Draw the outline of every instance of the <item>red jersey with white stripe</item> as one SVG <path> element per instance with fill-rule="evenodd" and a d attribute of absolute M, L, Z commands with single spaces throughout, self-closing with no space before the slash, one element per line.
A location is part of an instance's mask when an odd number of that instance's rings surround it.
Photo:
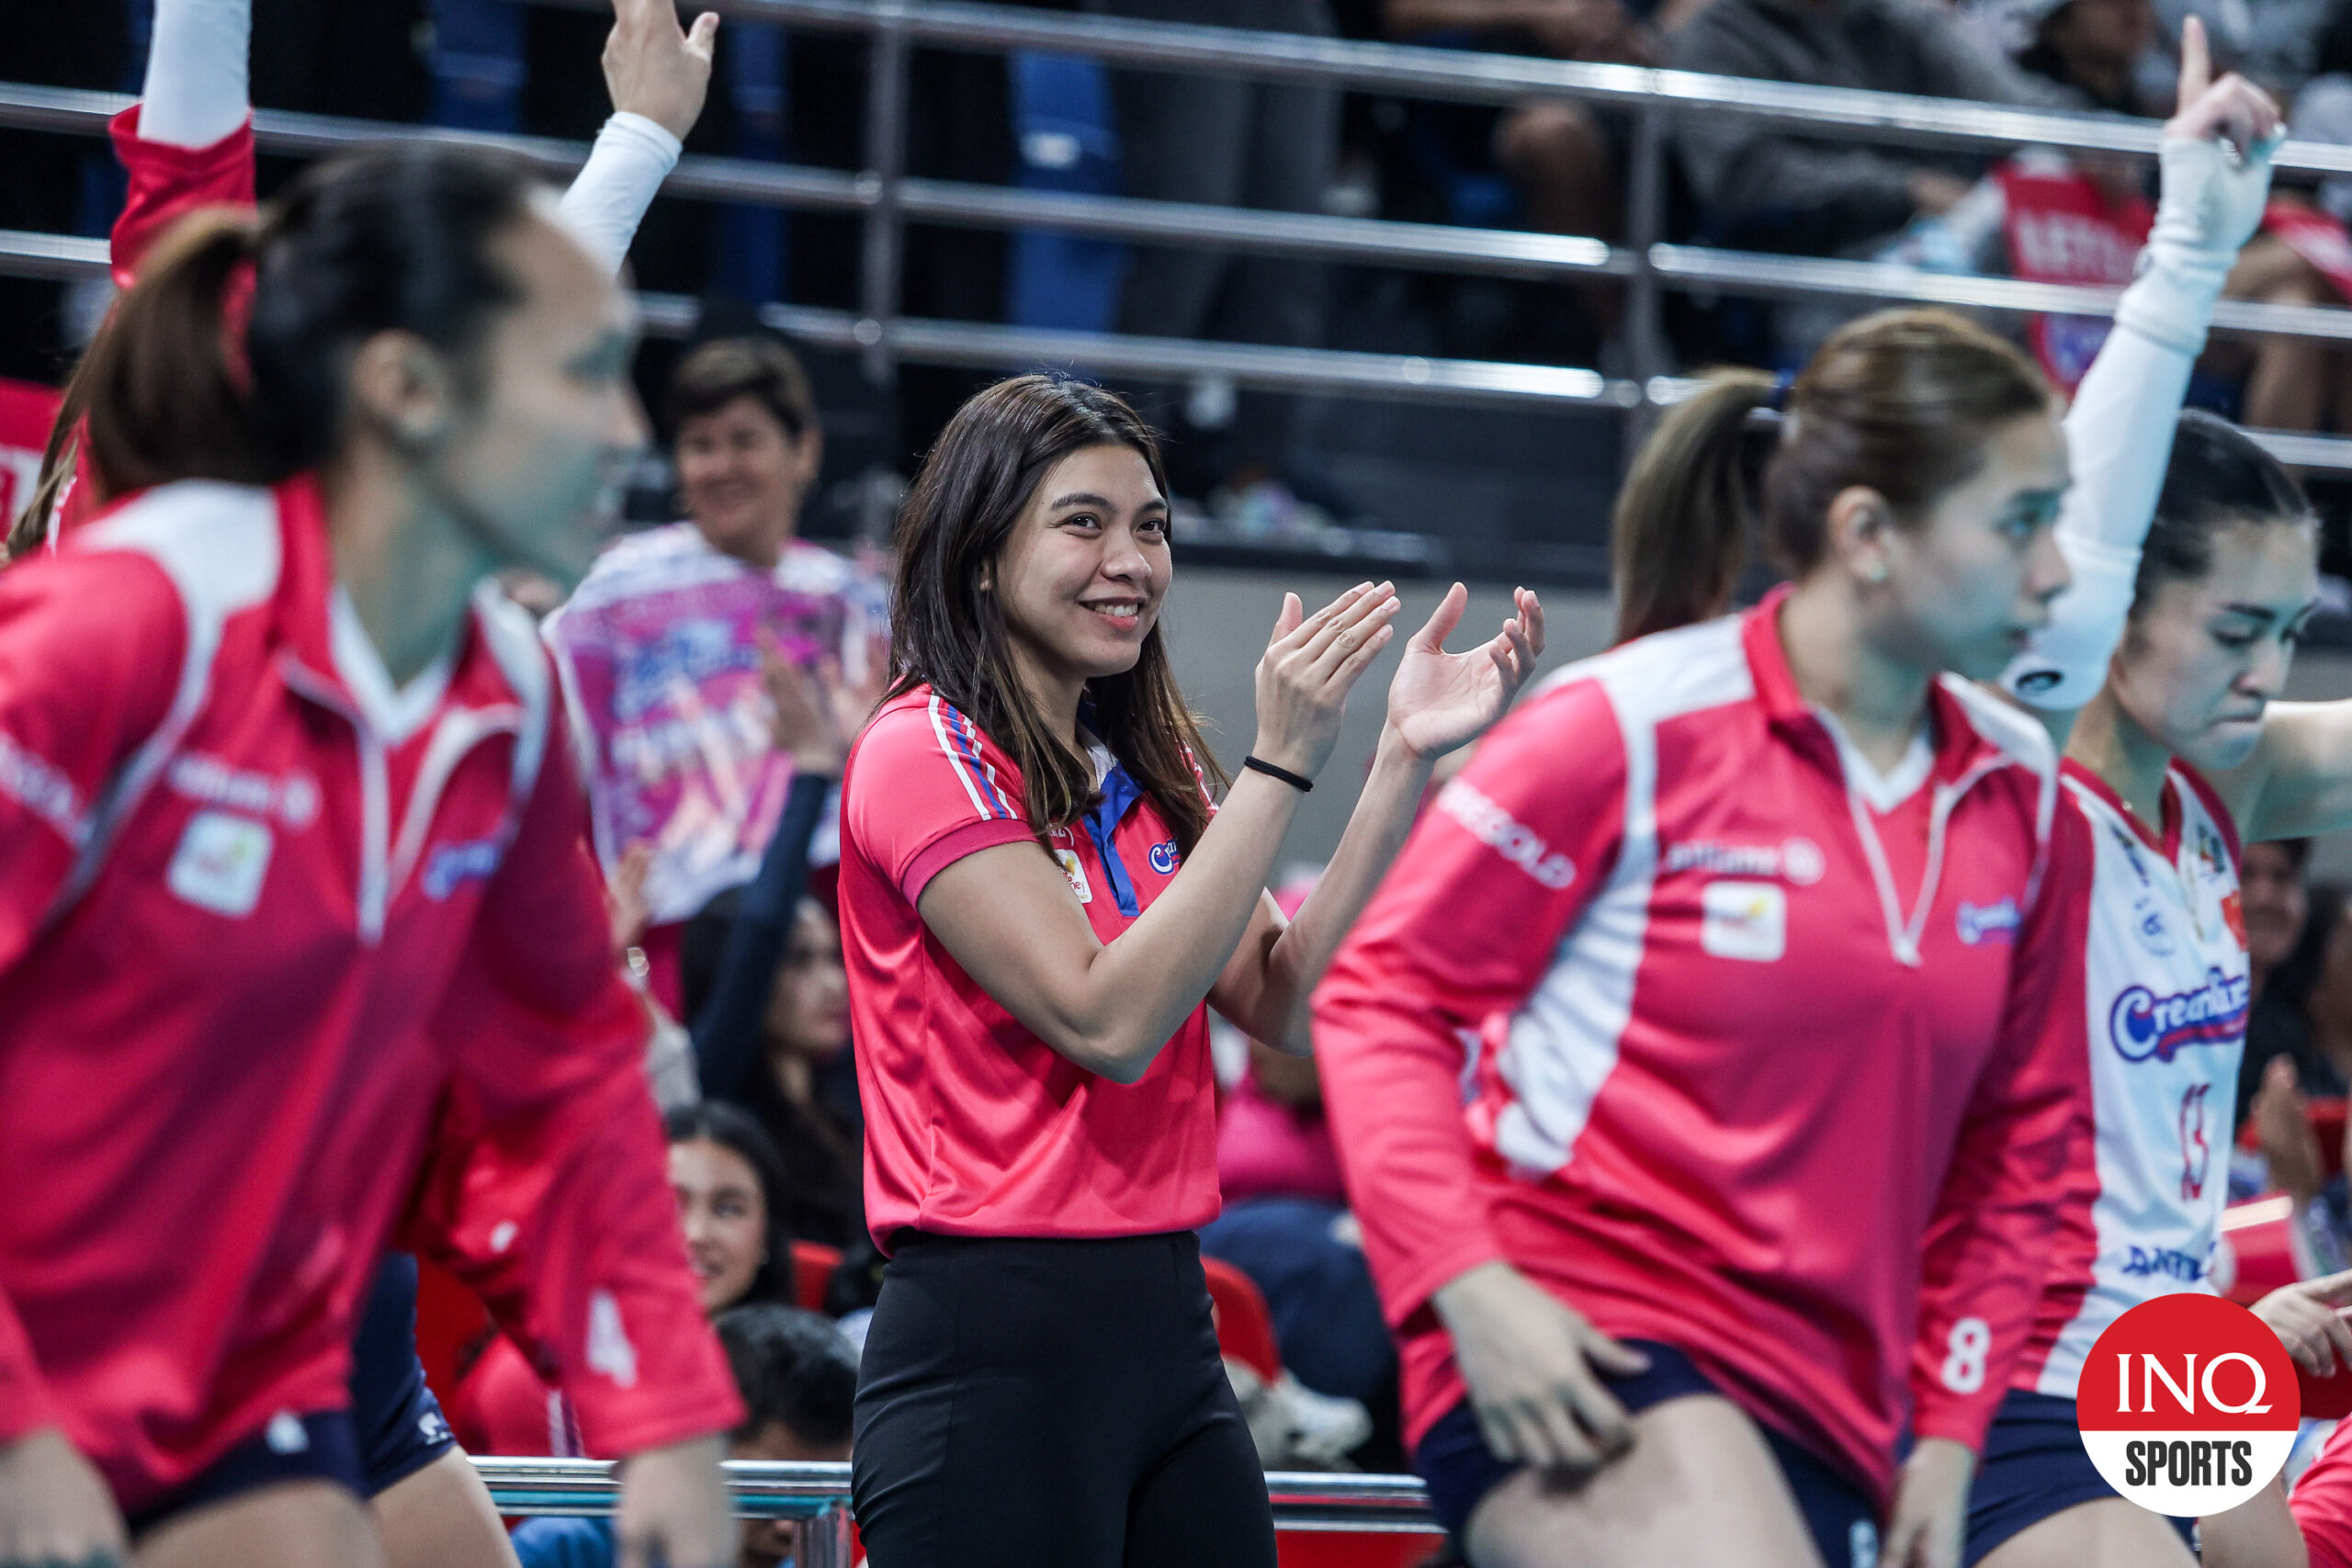
<path fill-rule="evenodd" d="M 1430 1296 L 1474 1266 L 1507 1259 L 1612 1334 L 1676 1344 L 1748 1411 L 1884 1495 L 1902 1430 L 1978 1445 L 2025 1339 L 2053 1218 L 2045 1192 L 2077 1127 L 2069 1064 L 2038 1048 L 2055 976 L 2048 863 L 2080 852 L 2054 835 L 2055 763 L 2039 727 L 1958 680 L 1930 688 L 1929 736 L 1904 777 L 1881 778 L 1799 694 L 1781 647 L 1778 594 L 1754 613 L 1642 639 L 1562 672 L 1500 724 L 1421 823 L 1317 995 L 1323 1084 L 1375 1278 L 1401 1341 L 1408 1434 L 1415 1441 L 1465 1393 Z M 1939 1214 L 1951 1228 L 1934 1250 L 1922 1245 Z"/>
<path fill-rule="evenodd" d="M 2250 971 L 2240 904 L 2237 835 L 2227 810 L 2196 772 L 2176 761 L 2166 774 L 2161 832 L 2150 831 L 2095 773 L 2069 761 L 2064 766 L 2066 810 L 2083 819 L 2091 850 L 2065 950 L 2083 955 L 2050 1017 L 2053 1047 L 2084 1061 L 2096 1138 L 2076 1145 L 2062 1185 L 2060 1232 L 2034 1334 L 2014 1385 L 2072 1400 L 2084 1362 L 2100 1333 L 2127 1309 L 2156 1296 L 2185 1291 L 2212 1292 L 2211 1263 L 2227 1192 L 2228 1149 L 2250 998 Z"/>
<path fill-rule="evenodd" d="M 481 592 L 456 654 L 395 694 L 337 589 L 316 489 L 300 479 L 274 491 L 201 482 L 158 487 L 76 532 L 61 550 L 0 572 L 0 1443 L 55 1420 L 133 1510 L 187 1480 L 277 1416 L 343 1408 L 354 1320 L 394 1220 L 410 1208 L 413 1240 L 475 1282 L 570 1394 L 600 1449 L 622 1453 L 727 1428 L 741 1410 L 686 1265 L 642 1064 L 643 1013 L 615 965 L 545 655 L 526 615 Z"/>
<path fill-rule="evenodd" d="M 965 715 L 923 685 L 884 705 L 854 747 L 843 777 L 840 896 L 842 942 L 865 1133 L 866 1221 L 879 1246 L 902 1228 L 959 1235 L 1099 1238 L 1194 1229 L 1218 1213 L 1216 1104 L 1204 1007 L 1195 1009 L 1136 1083 L 1125 1086 L 1073 1064 L 1018 1021 L 968 976 L 921 919 L 916 902 L 933 876 L 963 857 L 997 845 L 1039 841 L 1023 813 L 1021 775 L 1008 755 Z M 1172 880 L 1182 860 L 1174 834 L 1152 802 L 1113 767 L 1090 819 L 1044 836 L 1099 940 L 1114 941 Z"/>

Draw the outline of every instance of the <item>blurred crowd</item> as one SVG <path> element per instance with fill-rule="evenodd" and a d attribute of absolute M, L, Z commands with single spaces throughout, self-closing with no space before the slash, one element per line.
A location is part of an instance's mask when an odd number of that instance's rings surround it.
<path fill-rule="evenodd" d="M 1623 239 L 1632 135 L 1624 118 L 1561 98 L 1482 107 L 1305 87 L 1102 69 L 1071 57 L 915 54 L 906 166 L 921 175 L 1188 202 L 1405 219 Z M 2186 0 L 1087 0 L 1084 8 L 1125 17 L 1682 69 L 1780 82 L 2164 118 Z M 1627 367 L 1621 291 L 1613 280 L 1542 284 L 916 226 L 907 239 L 903 307 L 908 315 L 1183 337 Z M 1671 130 L 1663 237 L 1741 250 L 1898 263 L 1940 271 L 2098 285 L 2124 280 L 2152 216 L 2153 167 L 2037 152 L 2003 159 L 1811 137 L 1734 118 L 1691 115 Z M 594 15 L 503 0 L 258 0 L 253 91 L 260 106 L 582 138 L 596 126 Z M 1209 378 L 1160 389 L 1148 412 L 1173 434 L 1174 484 L 1239 536 L 1258 538 L 1366 519 L 1374 509 L 1301 450 L 1290 401 Z M 711 100 L 688 150 L 847 169 L 865 163 L 863 39 L 743 25 L 726 29 Z M 855 218 L 664 201 L 644 225 L 632 261 L 645 288 L 750 303 L 855 304 L 859 235 Z M 2297 139 L 2352 141 L 2352 33 L 2342 0 L 2233 0 L 2204 16 L 2220 67 L 2243 71 L 2279 100 Z M 2352 432 L 2352 364 L 2314 339 L 2222 338 L 2206 355 L 2191 400 L 2256 428 Z M 2229 283 L 2229 299 L 2338 305 L 2352 284 L 2352 180 L 2282 180 L 2278 200 Z M 70 11 L 6 0 L 14 78 L 79 87 L 130 86 L 151 0 L 119 0 Z M 0 228 L 97 232 L 119 202 L 102 149 L 9 131 L 0 138 Z M 1793 367 L 1858 306 L 1724 299 L 1672 299 L 1667 325 L 1678 361 Z M 905 369 L 889 404 L 818 358 L 819 393 L 870 469 L 899 471 L 972 383 L 961 371 Z M 52 283 L 0 279 L 0 376 L 48 381 L 104 302 Z M 2071 388 L 2104 334 L 2099 321 L 2050 318 L 2017 323 L 2057 381 Z M 814 495 L 822 535 L 847 535 L 855 497 Z M 676 360 L 657 344 L 641 374 L 655 391 Z"/>

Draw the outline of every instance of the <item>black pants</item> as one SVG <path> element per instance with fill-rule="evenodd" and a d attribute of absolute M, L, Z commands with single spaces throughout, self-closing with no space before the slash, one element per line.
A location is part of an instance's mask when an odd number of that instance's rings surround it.
<path fill-rule="evenodd" d="M 1089 1241 L 944 1237 L 905 1233 L 888 1268 L 862 1359 L 855 1414 L 852 1490 L 865 1549 L 876 1568 L 1273 1568 L 1276 1551 L 1262 1469 L 1220 1361 L 1196 1238 L 1192 1233 Z"/>

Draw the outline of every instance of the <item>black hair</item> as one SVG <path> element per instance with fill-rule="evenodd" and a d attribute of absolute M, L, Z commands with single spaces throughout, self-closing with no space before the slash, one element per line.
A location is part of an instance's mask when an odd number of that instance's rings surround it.
<path fill-rule="evenodd" d="M 715 1325 L 746 1409 L 746 1419 L 729 1435 L 737 1441 L 751 1440 L 770 1425 L 782 1426 L 804 1445 L 831 1448 L 849 1441 L 857 1379 L 857 1356 L 845 1337 L 831 1320 L 809 1311 L 760 1303 L 733 1308 L 718 1316 Z"/>
<path fill-rule="evenodd" d="M 2212 569 L 2215 536 L 2225 527 L 2279 523 L 2307 526 L 2314 516 L 2307 498 L 2282 464 L 2245 432 L 2203 410 L 2188 410 L 2179 415 L 2154 518 L 2144 544 L 2135 585 L 2132 614 L 2144 613 L 2162 588 L 2172 581 L 2200 581 Z"/>
<path fill-rule="evenodd" d="M 797 1300 L 791 1236 L 784 1221 L 785 1189 L 781 1158 L 772 1140 L 750 1114 L 724 1101 L 704 1101 L 670 1110 L 663 1118 L 664 1136 L 669 1145 L 707 1139 L 738 1154 L 752 1168 L 761 1189 L 764 1213 L 765 1258 L 741 1302 L 786 1303 Z"/>

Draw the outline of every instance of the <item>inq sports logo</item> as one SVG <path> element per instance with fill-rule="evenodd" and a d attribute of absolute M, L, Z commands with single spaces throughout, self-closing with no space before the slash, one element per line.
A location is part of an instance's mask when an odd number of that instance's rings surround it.
<path fill-rule="evenodd" d="M 2204 1293 L 2177 1293 L 2147 1301 L 2120 1315 L 2099 1337 L 2084 1365 L 2076 1399 L 2078 1425 L 2086 1451 L 2103 1478 L 2126 1499 L 2157 1513 L 2186 1518 L 2224 1512 L 2252 1498 L 2280 1474 L 2294 1441 L 2301 1412 L 2301 1391 L 2293 1362 L 2274 1332 L 2243 1306 Z"/>

